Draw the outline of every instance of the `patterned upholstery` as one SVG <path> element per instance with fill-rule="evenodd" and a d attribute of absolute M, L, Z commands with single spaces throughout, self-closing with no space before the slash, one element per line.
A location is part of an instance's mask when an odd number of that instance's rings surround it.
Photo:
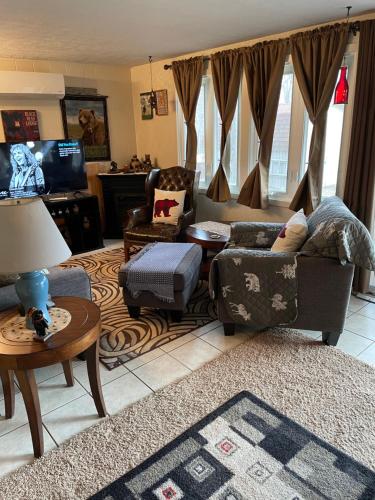
<path fill-rule="evenodd" d="M 343 264 L 350 262 L 360 267 L 370 270 L 375 270 L 375 248 L 374 243 L 366 227 L 353 215 L 340 198 L 334 196 L 324 200 L 308 218 L 308 224 L 310 237 L 305 243 L 301 250 L 303 254 L 320 256 L 334 258 L 338 259 Z"/>
<path fill-rule="evenodd" d="M 189 170 L 179 166 L 175 166 L 167 169 L 152 169 L 148 175 L 145 182 L 145 188 L 147 204 L 145 207 L 139 207 L 128 211 L 125 216 L 123 225 L 125 253 L 125 262 L 129 257 L 129 248 L 133 245 L 144 245 L 153 241 L 170 242 L 177 241 L 183 229 L 195 222 L 195 215 L 200 173 Z M 178 226 L 172 226 L 168 224 L 152 224 L 152 217 L 154 198 L 154 188 L 170 191 L 175 191 L 186 190 L 184 206 L 184 212 L 179 221 Z"/>

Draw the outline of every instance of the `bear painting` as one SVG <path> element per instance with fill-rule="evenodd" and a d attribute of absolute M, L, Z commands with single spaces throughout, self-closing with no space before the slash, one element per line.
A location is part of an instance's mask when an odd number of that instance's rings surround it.
<path fill-rule="evenodd" d="M 104 161 L 111 160 L 110 151 L 109 135 L 107 113 L 106 100 L 106 96 L 78 96 L 70 95 L 61 100 L 61 106 L 63 118 L 65 137 L 73 139 L 81 139 L 84 147 L 86 161 Z"/>
<path fill-rule="evenodd" d="M 78 119 L 80 125 L 82 129 L 82 140 L 84 144 L 89 146 L 100 145 L 105 145 L 105 133 L 104 120 L 96 115 L 94 110 L 84 109 L 80 109 Z"/>

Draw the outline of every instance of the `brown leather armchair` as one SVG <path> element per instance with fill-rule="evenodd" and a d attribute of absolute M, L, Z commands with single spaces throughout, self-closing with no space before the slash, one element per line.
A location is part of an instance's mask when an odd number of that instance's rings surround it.
<path fill-rule="evenodd" d="M 164 242 L 173 242 L 178 241 L 184 229 L 195 222 L 197 197 L 198 193 L 199 179 L 200 172 L 191 171 L 179 166 L 175 166 L 167 169 L 152 169 L 147 176 L 145 181 L 146 205 L 132 209 L 127 211 L 124 218 L 123 227 L 125 255 L 125 263 L 130 259 L 129 251 L 130 247 L 135 245 L 139 246 L 143 246 L 148 243 L 157 241 Z M 174 191 L 186 190 L 184 206 L 184 212 L 180 217 L 177 225 L 157 223 L 152 223 L 154 198 L 154 188 L 163 190 Z"/>

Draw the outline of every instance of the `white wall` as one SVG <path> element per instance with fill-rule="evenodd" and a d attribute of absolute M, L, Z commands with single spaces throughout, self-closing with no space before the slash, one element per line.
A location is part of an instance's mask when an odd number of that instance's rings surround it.
<path fill-rule="evenodd" d="M 29 71 L 63 73 L 66 86 L 88 87 L 97 88 L 99 94 L 108 95 L 107 106 L 112 159 L 122 164 L 128 161 L 136 149 L 134 121 L 131 89 L 130 68 L 123 66 L 99 65 L 51 61 L 0 59 L 0 70 L 10 70 L 15 71 L 15 78 L 17 71 Z M 59 99 L 20 99 L 15 98 L 11 99 L 0 97 L 0 110 L 37 109 L 41 139 L 56 139 L 64 137 Z M 2 126 L 0 126 L 0 142 L 5 140 Z"/>

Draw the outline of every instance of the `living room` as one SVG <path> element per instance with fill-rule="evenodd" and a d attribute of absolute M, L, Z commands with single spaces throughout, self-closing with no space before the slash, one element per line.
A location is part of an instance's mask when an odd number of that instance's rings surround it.
<path fill-rule="evenodd" d="M 0 233 L 0 499 L 69 498 L 215 498 L 219 499 L 270 498 L 375 498 L 375 245 L 374 241 L 375 127 L 375 7 L 372 0 L 360 0 L 351 8 L 334 1 L 237 2 L 190 2 L 181 15 L 170 0 L 157 4 L 112 1 L 55 5 L 39 0 L 30 9 L 26 0 L 3 6 L 0 40 Z"/>

